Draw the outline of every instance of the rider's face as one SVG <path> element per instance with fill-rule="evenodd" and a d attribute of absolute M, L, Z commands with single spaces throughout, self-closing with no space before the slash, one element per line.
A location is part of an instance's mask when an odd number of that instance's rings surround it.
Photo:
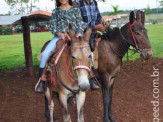
<path fill-rule="evenodd" d="M 60 0 L 58 1 L 62 4 L 60 5 L 64 5 L 69 4 L 69 0 Z"/>

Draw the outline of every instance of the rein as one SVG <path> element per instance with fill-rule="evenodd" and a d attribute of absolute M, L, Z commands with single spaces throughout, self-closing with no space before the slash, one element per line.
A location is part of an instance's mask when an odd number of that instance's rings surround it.
<path fill-rule="evenodd" d="M 137 50 L 138 48 L 139 50 L 137 43 L 137 42 L 133 33 L 132 28 L 135 24 L 136 23 L 136 19 L 131 25 L 130 23 L 130 30 L 135 44 Z"/>

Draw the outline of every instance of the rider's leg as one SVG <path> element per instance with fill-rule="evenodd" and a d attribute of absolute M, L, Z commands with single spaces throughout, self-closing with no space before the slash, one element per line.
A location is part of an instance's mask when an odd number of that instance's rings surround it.
<path fill-rule="evenodd" d="M 52 51 L 56 49 L 56 42 L 61 38 L 57 36 L 55 36 L 48 44 L 45 49 L 42 53 L 41 56 L 40 64 L 39 73 L 39 78 L 41 78 L 43 71 L 44 68 L 50 56 Z M 37 92 L 41 93 L 45 91 L 46 87 L 45 85 L 45 81 L 41 80 L 40 81 L 36 87 L 36 92 Z"/>
<path fill-rule="evenodd" d="M 91 69 L 93 73 L 90 74 L 93 74 L 90 79 L 90 86 L 91 90 L 94 90 L 99 89 L 99 85 L 98 84 L 96 80 L 95 82 L 94 69 L 94 55 L 92 51 L 91 54 L 91 61 L 92 59 L 91 64 Z"/>
<path fill-rule="evenodd" d="M 91 58 L 92 56 L 91 66 L 92 72 L 94 72 L 94 58 L 93 51 L 95 50 L 96 36 L 96 32 L 93 31 L 90 38 L 89 42 L 91 49 Z M 90 88 L 93 90 L 95 90 L 99 88 L 99 86 L 95 80 L 94 76 L 92 75 L 90 79 Z M 93 74 L 94 74 L 94 73 L 90 73 Z"/>

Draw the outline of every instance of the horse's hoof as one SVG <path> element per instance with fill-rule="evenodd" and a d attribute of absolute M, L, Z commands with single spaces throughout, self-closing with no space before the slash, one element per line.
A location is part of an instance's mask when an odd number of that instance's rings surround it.
<path fill-rule="evenodd" d="M 58 120 L 53 120 L 53 122 L 58 122 Z M 49 122 L 51 121 L 47 121 L 45 122 Z"/>
<path fill-rule="evenodd" d="M 110 122 L 116 122 L 116 120 L 111 116 L 113 115 L 109 116 L 109 118 Z"/>

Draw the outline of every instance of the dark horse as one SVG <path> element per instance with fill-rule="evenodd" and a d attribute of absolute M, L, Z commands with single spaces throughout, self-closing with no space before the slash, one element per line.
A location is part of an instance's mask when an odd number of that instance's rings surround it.
<path fill-rule="evenodd" d="M 98 68 L 96 71 L 97 77 L 99 77 L 102 89 L 103 96 L 104 114 L 104 122 L 108 122 L 110 120 L 111 122 L 115 122 L 115 121 L 112 116 L 111 110 L 112 98 L 112 93 L 114 81 L 115 78 L 118 74 L 122 65 L 122 59 L 124 55 L 125 55 L 129 48 L 129 46 L 133 46 L 140 54 L 141 57 L 146 60 L 150 58 L 152 55 L 152 51 L 151 47 L 150 42 L 147 35 L 147 31 L 144 26 L 145 17 L 144 12 L 138 11 L 137 11 L 136 15 L 136 19 L 134 12 L 131 12 L 129 18 L 129 22 L 122 27 L 121 29 L 115 28 L 112 31 L 109 27 L 107 30 L 107 33 L 102 36 L 100 41 L 98 45 Z M 47 107 L 46 108 L 46 115 L 48 115 L 49 111 Z M 45 106 L 47 106 L 47 102 L 45 98 Z"/>
<path fill-rule="evenodd" d="M 130 45 L 134 47 L 140 54 L 141 58 L 145 59 L 145 60 L 149 59 L 152 55 L 152 51 L 151 47 L 150 42 L 147 35 L 147 31 L 144 26 L 145 17 L 144 12 L 140 11 L 137 11 L 136 15 L 136 19 L 133 10 L 130 14 L 129 19 L 129 23 L 125 24 L 121 29 L 116 28 L 112 30 L 108 29 L 107 28 L 108 32 L 102 36 L 100 43 L 99 41 L 98 50 L 98 67 L 97 72 L 101 82 L 103 98 L 104 112 L 104 122 L 108 122 L 110 120 L 111 122 L 115 122 L 115 121 L 112 116 L 111 110 L 112 98 L 112 93 L 114 81 L 115 78 L 118 74 L 122 65 L 122 59 L 128 50 Z"/>

